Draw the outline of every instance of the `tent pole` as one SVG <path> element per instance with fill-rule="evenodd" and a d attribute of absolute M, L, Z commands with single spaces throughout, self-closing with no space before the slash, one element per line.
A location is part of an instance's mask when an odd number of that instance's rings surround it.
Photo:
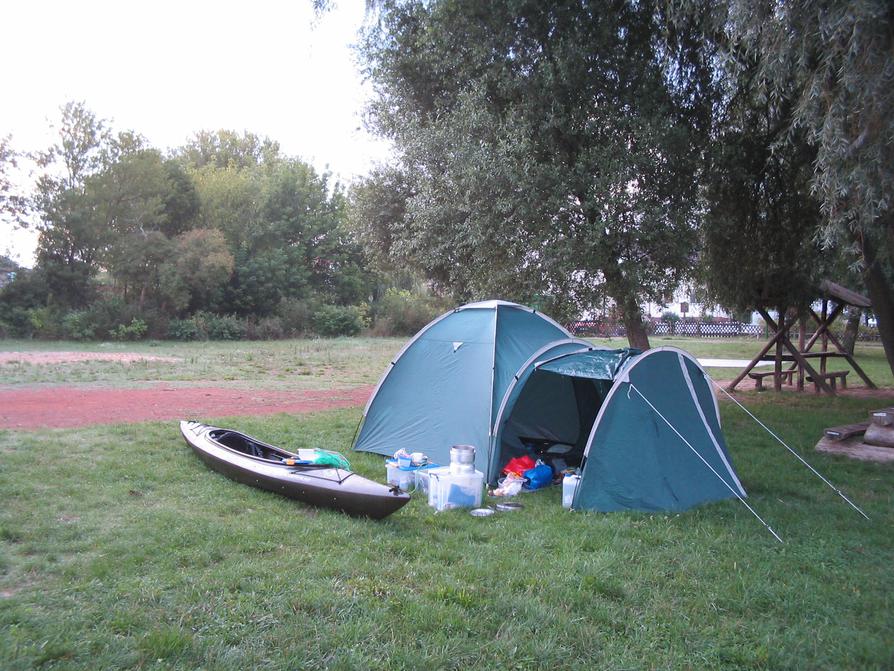
<path fill-rule="evenodd" d="M 770 429 L 736 399 L 712 379 L 711 380 L 714 386 L 724 392 L 728 397 L 754 420 L 791 453 L 812 472 L 817 476 L 834 491 L 845 501 L 866 519 L 871 520 L 866 513 L 855 504 L 840 490 L 815 469 L 793 449 L 789 446 L 775 433 Z"/>
<path fill-rule="evenodd" d="M 765 527 L 780 543 L 784 543 L 781 537 L 776 533 L 729 483 L 720 475 L 673 425 L 639 390 L 632 382 L 629 387 L 634 390 L 648 405 L 671 429 L 687 446 L 735 496 Z"/>

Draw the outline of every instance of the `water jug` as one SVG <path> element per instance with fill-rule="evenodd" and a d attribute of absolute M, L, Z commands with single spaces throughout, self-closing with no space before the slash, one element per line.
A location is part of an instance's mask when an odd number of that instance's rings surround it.
<path fill-rule="evenodd" d="M 580 481 L 580 475 L 576 474 L 566 474 L 563 479 L 562 498 L 562 504 L 564 509 L 571 509 L 577 487 Z"/>

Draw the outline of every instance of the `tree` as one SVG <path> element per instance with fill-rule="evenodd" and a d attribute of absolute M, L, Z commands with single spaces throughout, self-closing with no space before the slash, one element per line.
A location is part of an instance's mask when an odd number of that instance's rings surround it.
<path fill-rule="evenodd" d="M 375 166 L 368 175 L 358 180 L 352 185 L 349 196 L 349 224 L 358 241 L 367 251 L 371 262 L 380 271 L 391 272 L 399 267 L 393 262 L 398 253 L 392 249 L 398 229 L 405 221 L 407 216 L 407 204 L 413 194 L 412 187 L 409 180 L 401 170 L 392 166 Z"/>
<path fill-rule="evenodd" d="M 200 207 L 200 200 L 192 178 L 178 161 L 169 159 L 165 161 L 163 165 L 167 181 L 167 188 L 163 198 L 164 221 L 162 227 L 162 233 L 171 238 L 192 228 L 198 215 Z"/>
<path fill-rule="evenodd" d="M 545 296 L 554 310 L 591 308 L 606 291 L 620 310 L 632 346 L 649 347 L 639 304 L 672 290 L 689 269 L 696 241 L 695 210 L 699 150 L 706 127 L 699 108 L 688 104 L 688 91 L 703 74 L 681 35 L 666 29 L 665 18 L 652 2 L 573 3 L 440 1 L 428 3 L 395 0 L 381 3 L 379 21 L 368 30 L 361 51 L 378 95 L 370 110 L 375 129 L 395 142 L 402 176 L 410 185 L 404 216 L 387 224 L 393 259 L 413 265 L 460 298 L 495 294 L 526 301 Z M 381 211 L 399 212 L 388 195 Z M 674 76 L 685 68 L 688 77 Z"/>
<path fill-rule="evenodd" d="M 716 106 L 714 140 L 704 186 L 706 209 L 703 229 L 704 251 L 701 265 L 704 283 L 714 301 L 738 312 L 770 307 L 782 313 L 792 307 L 804 309 L 815 300 L 820 282 L 828 274 L 831 264 L 814 237 L 820 214 L 818 205 L 811 195 L 810 184 L 816 152 L 807 142 L 803 131 L 790 131 L 786 124 L 788 109 L 765 96 L 754 85 L 754 65 L 740 66 L 738 76 L 730 80 L 736 85 L 724 102 Z"/>
<path fill-rule="evenodd" d="M 17 193 L 12 181 L 10 173 L 18 168 L 18 162 L 19 154 L 12 148 L 10 135 L 0 137 L 0 217 L 9 223 L 14 225 L 22 223 L 22 219 L 27 211 L 27 199 Z"/>
<path fill-rule="evenodd" d="M 261 138 L 253 133 L 245 132 L 241 135 L 234 131 L 220 129 L 216 131 L 200 131 L 185 145 L 178 150 L 177 154 L 186 166 L 193 169 L 201 169 L 207 166 L 223 169 L 232 169 L 239 170 L 271 162 L 279 157 L 279 144 L 267 138 Z"/>
<path fill-rule="evenodd" d="M 92 206 L 85 190 L 87 179 L 103 170 L 110 163 L 114 149 L 111 134 L 104 120 L 99 119 L 80 102 L 69 102 L 61 109 L 61 120 L 58 130 L 58 142 L 37 156 L 38 165 L 45 171 L 38 177 L 31 205 L 39 218 L 37 226 L 39 232 L 37 263 L 43 268 L 52 300 L 63 305 L 76 306 L 85 304 L 91 296 L 90 281 L 98 270 L 100 258 L 109 240 L 109 232 L 93 214 Z"/>
<path fill-rule="evenodd" d="M 211 229 L 193 229 L 174 238 L 171 255 L 160 270 L 162 292 L 172 309 L 179 312 L 213 309 L 220 298 L 226 283 L 233 272 L 234 260 L 228 248 L 223 234 L 219 231 Z"/>
<path fill-rule="evenodd" d="M 792 0 L 784 3 L 768 0 L 737 0 L 728 4 L 718 20 L 735 46 L 753 55 L 758 65 L 757 79 L 772 99 L 789 101 L 792 107 L 788 123 L 792 130 L 802 129 L 817 152 L 812 187 L 822 214 L 816 234 L 826 247 L 837 245 L 851 249 L 862 271 L 865 286 L 878 319 L 879 330 L 890 367 L 894 373 L 894 183 L 894 85 L 894 11 L 887 0 L 864 0 L 860 2 Z"/>
<path fill-rule="evenodd" d="M 254 238 L 260 225 L 260 211 L 261 183 L 253 171 L 207 166 L 201 169 L 191 172 L 200 204 L 197 218 L 198 228 L 215 228 L 223 232 L 231 249 L 239 249 L 250 244 L 249 241 Z"/>

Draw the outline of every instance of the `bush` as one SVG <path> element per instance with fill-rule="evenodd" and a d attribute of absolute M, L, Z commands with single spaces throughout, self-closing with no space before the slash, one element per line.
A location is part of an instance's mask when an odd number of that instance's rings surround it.
<path fill-rule="evenodd" d="M 96 332 L 91 315 L 89 310 L 75 310 L 66 314 L 62 319 L 62 330 L 65 337 L 75 340 L 91 340 L 95 338 Z"/>
<path fill-rule="evenodd" d="M 443 311 L 437 300 L 429 296 L 404 290 L 389 288 L 375 307 L 373 332 L 377 335 L 411 335 L 417 332 Z"/>
<path fill-rule="evenodd" d="M 47 339 L 57 339 L 63 336 L 62 316 L 56 311 L 48 307 L 41 307 L 27 309 L 27 316 L 31 331 L 29 337 L 37 337 Z"/>
<path fill-rule="evenodd" d="M 112 335 L 117 340 L 138 340 L 144 337 L 148 329 L 147 323 L 141 319 L 134 318 L 129 325 L 120 324 L 115 330 Z"/>
<path fill-rule="evenodd" d="M 193 341 L 201 339 L 205 339 L 205 334 L 200 332 L 193 316 L 185 319 L 172 319 L 169 321 L 167 335 L 171 339 L 185 341 Z"/>
<path fill-rule="evenodd" d="M 301 335 L 313 331 L 313 319 L 314 313 L 318 308 L 311 301 L 292 298 L 283 298 L 279 304 L 277 311 L 285 335 L 292 336 Z"/>
<path fill-rule="evenodd" d="M 245 321 L 234 315 L 222 315 L 206 314 L 207 328 L 207 338 L 211 340 L 240 340 L 245 338 L 247 328 Z"/>
<path fill-rule="evenodd" d="M 285 336 L 285 331 L 281 318 L 275 316 L 263 318 L 256 322 L 251 322 L 247 324 L 246 335 L 250 340 L 271 340 L 280 339 Z"/>
<path fill-rule="evenodd" d="M 212 313 L 200 311 L 185 319 L 171 319 L 168 328 L 168 338 L 187 341 L 198 340 L 240 340 L 245 338 L 248 330 L 248 325 L 246 321 L 234 315 L 217 315 Z"/>
<path fill-rule="evenodd" d="M 51 315 L 46 308 L 27 308 L 16 306 L 7 306 L 0 303 L 0 337 L 7 338 L 32 338 L 41 335 L 39 327 L 43 326 L 43 320 L 36 315 L 41 314 L 52 319 Z"/>
<path fill-rule="evenodd" d="M 317 334 L 325 337 L 352 336 L 359 334 L 361 327 L 360 313 L 356 307 L 350 306 L 324 305 L 315 312 L 313 318 L 314 330 Z"/>

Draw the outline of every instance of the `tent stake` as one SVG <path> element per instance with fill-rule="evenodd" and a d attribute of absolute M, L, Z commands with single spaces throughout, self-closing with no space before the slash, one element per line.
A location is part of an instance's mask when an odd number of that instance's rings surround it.
<path fill-rule="evenodd" d="M 736 497 L 765 527 L 780 543 L 784 543 L 781 538 L 760 516 L 745 500 L 704 458 L 658 409 L 645 397 L 633 383 L 629 383 L 631 389 L 635 391 L 648 405 L 671 429 L 687 446 Z"/>
<path fill-rule="evenodd" d="M 715 387 L 722 391 L 737 405 L 782 445 L 812 472 L 841 497 L 845 501 L 866 519 L 870 520 L 867 514 L 855 504 L 838 488 L 828 480 L 814 468 L 794 450 L 789 446 L 775 433 L 770 429 L 728 392 L 715 381 L 710 378 Z"/>

